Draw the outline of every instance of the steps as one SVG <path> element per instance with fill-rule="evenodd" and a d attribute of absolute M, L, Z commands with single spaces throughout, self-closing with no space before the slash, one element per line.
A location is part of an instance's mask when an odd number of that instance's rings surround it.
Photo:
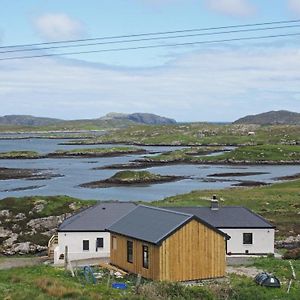
<path fill-rule="evenodd" d="M 51 235 L 53 236 L 49 239 L 48 246 L 48 257 L 52 259 L 54 259 L 54 249 L 57 247 L 58 243 L 58 236 L 56 233 L 55 235 Z"/>

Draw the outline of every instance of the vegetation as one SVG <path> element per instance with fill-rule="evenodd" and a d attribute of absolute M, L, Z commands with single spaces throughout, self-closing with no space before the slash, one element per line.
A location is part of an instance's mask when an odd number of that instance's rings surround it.
<path fill-rule="evenodd" d="M 175 176 L 165 176 L 157 174 L 153 174 L 147 171 L 120 171 L 111 177 L 105 180 L 97 181 L 86 183 L 80 185 L 81 187 L 96 188 L 102 188 L 115 186 L 122 185 L 131 185 L 146 184 L 166 182 L 178 180 L 183 179 L 183 177 Z"/>
<path fill-rule="evenodd" d="M 211 281 L 203 282 L 201 286 L 197 285 L 193 286 L 186 286 L 179 283 L 159 282 L 155 282 L 143 280 L 141 286 L 137 289 L 135 288 L 136 276 L 127 276 L 122 279 L 113 278 L 113 282 L 126 282 L 128 288 L 124 291 L 112 289 L 110 286 L 107 286 L 108 272 L 101 269 L 95 271 L 103 273 L 103 277 L 97 281 L 96 285 L 86 283 L 82 275 L 82 271 L 78 271 L 77 277 L 73 278 L 70 274 L 62 269 L 45 266 L 40 266 L 10 269 L 11 270 L 0 270 L 0 293 L 4 299 L 46 299 L 95 299 L 162 300 L 166 299 L 175 300 L 224 300 L 226 299 L 237 300 L 245 299 L 250 300 L 261 300 L 278 299 L 299 300 L 300 284 L 299 280 L 294 281 L 289 294 L 286 293 L 288 281 L 291 277 L 291 272 L 288 261 L 271 258 L 254 259 L 251 266 L 272 273 L 280 279 L 282 286 L 280 289 L 268 288 L 257 286 L 251 278 L 235 275 L 231 275 L 220 281 Z M 297 278 L 300 278 L 300 261 L 294 261 L 293 265 L 295 269 Z"/>
<path fill-rule="evenodd" d="M 54 153 L 50 153 L 47 155 L 51 157 L 56 156 L 54 157 L 77 156 L 97 157 L 106 156 L 117 156 L 129 154 L 139 154 L 146 153 L 146 151 L 142 149 L 133 147 L 113 147 L 109 148 L 98 148 L 82 149 L 62 150 L 58 150 Z"/>
<path fill-rule="evenodd" d="M 239 205 L 244 206 L 263 216 L 272 223 L 276 225 L 277 231 L 276 239 L 283 237 L 300 234 L 300 220 L 299 216 L 300 208 L 300 179 L 297 180 L 274 184 L 268 186 L 245 188 L 234 188 L 215 190 L 202 190 L 196 191 L 186 194 L 169 197 L 161 201 L 152 202 L 153 205 L 162 206 L 193 206 L 197 205 L 204 206 L 209 206 L 210 204 L 209 200 L 214 193 L 221 199 L 221 205 Z"/>
<path fill-rule="evenodd" d="M 139 125 L 131 126 L 127 128 L 116 130 L 106 135 L 92 139 L 76 141 L 78 143 L 85 144 L 108 143 L 127 143 L 143 145 L 209 145 L 213 146 L 218 145 L 232 145 L 236 146 L 243 145 L 285 144 L 299 144 L 300 140 L 300 125 L 280 125 L 268 126 L 236 124 L 226 125 L 220 125 L 204 123 L 190 123 L 188 124 L 166 125 L 153 126 Z M 254 135 L 250 134 L 252 131 Z"/>
<path fill-rule="evenodd" d="M 11 151 L 9 152 L 0 152 L 0 159 L 17 159 L 15 158 L 22 159 L 33 159 L 40 158 L 41 156 L 38 152 L 32 151 Z"/>

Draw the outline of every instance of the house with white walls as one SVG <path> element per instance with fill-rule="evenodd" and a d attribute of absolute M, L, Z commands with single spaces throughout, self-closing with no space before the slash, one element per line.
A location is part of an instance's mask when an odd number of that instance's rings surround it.
<path fill-rule="evenodd" d="M 101 202 L 101 203 L 83 210 L 76 214 L 68 218 L 59 226 L 54 251 L 54 264 L 62 264 L 64 261 L 65 253 L 67 250 L 68 260 L 71 261 L 83 259 L 110 257 L 110 234 L 106 229 L 112 224 L 127 214 L 135 208 L 137 204 L 130 202 Z"/>
<path fill-rule="evenodd" d="M 274 247 L 275 227 L 261 216 L 244 207 L 236 206 L 228 206 L 220 207 L 217 199 L 214 197 L 211 201 L 210 207 L 168 207 L 168 209 L 175 210 L 180 212 L 192 214 L 225 233 L 231 238 L 227 240 L 226 251 L 226 255 L 266 255 L 274 252 Z"/>

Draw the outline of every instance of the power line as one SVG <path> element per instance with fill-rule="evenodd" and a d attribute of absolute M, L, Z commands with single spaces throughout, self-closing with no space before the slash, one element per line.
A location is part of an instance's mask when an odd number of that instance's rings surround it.
<path fill-rule="evenodd" d="M 293 28 L 300 27 L 300 24 L 296 25 L 291 25 L 271 27 L 256 28 L 248 29 L 244 29 L 225 31 L 212 32 L 208 33 L 204 33 L 190 34 L 160 37 L 153 37 L 149 38 L 135 39 L 115 41 L 102 42 L 82 44 L 67 45 L 36 48 L 32 48 L 0 51 L 0 54 L 11 53 L 25 52 L 34 51 L 48 50 L 55 49 L 72 48 L 92 46 L 100 45 L 117 44 L 125 43 L 140 42 L 156 40 L 160 40 L 180 38 L 185 38 L 199 36 L 204 36 L 217 35 L 226 34 L 250 32 L 255 32 L 260 31 L 280 29 Z"/>
<path fill-rule="evenodd" d="M 175 47 L 180 46 L 187 46 L 203 44 L 219 43 L 228 42 L 238 41 L 255 40 L 267 39 L 272 38 L 285 37 L 300 36 L 300 33 L 288 33 L 286 34 L 282 34 L 262 36 L 250 37 L 244 37 L 228 39 L 218 40 L 199 41 L 182 43 L 153 45 L 143 46 L 130 47 L 120 48 L 115 48 L 96 50 L 85 51 L 71 52 L 57 53 L 37 55 L 27 56 L 0 58 L 0 61 L 12 60 L 21 59 L 26 59 L 48 57 L 70 55 L 86 54 L 106 52 L 115 52 L 133 50 L 137 50 L 155 48 Z"/>
<path fill-rule="evenodd" d="M 300 19 L 295 20 L 285 20 L 268 22 L 258 23 L 252 23 L 236 25 L 225 26 L 217 27 L 197 28 L 193 29 L 188 29 L 172 31 L 154 32 L 144 33 L 125 35 L 114 36 L 100 37 L 81 39 L 68 40 L 60 41 L 55 41 L 39 43 L 24 44 L 12 45 L 0 46 L 0 49 L 26 47 L 39 46 L 55 44 L 61 44 L 81 42 L 86 42 L 100 40 L 115 39 L 126 38 L 146 36 L 161 35 L 173 34 L 182 33 L 202 31 L 220 30 L 224 29 L 249 27 L 269 25 L 299 23 Z"/>

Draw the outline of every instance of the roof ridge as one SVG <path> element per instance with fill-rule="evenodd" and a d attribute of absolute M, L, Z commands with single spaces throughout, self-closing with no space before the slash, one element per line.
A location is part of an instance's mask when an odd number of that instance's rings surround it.
<path fill-rule="evenodd" d="M 153 206 L 149 206 L 140 204 L 141 205 L 136 206 L 138 207 L 140 206 L 156 210 L 169 212 L 169 213 L 182 215 L 192 217 L 196 215 L 193 214 L 185 213 L 177 211 L 175 211 L 163 208 Z"/>

